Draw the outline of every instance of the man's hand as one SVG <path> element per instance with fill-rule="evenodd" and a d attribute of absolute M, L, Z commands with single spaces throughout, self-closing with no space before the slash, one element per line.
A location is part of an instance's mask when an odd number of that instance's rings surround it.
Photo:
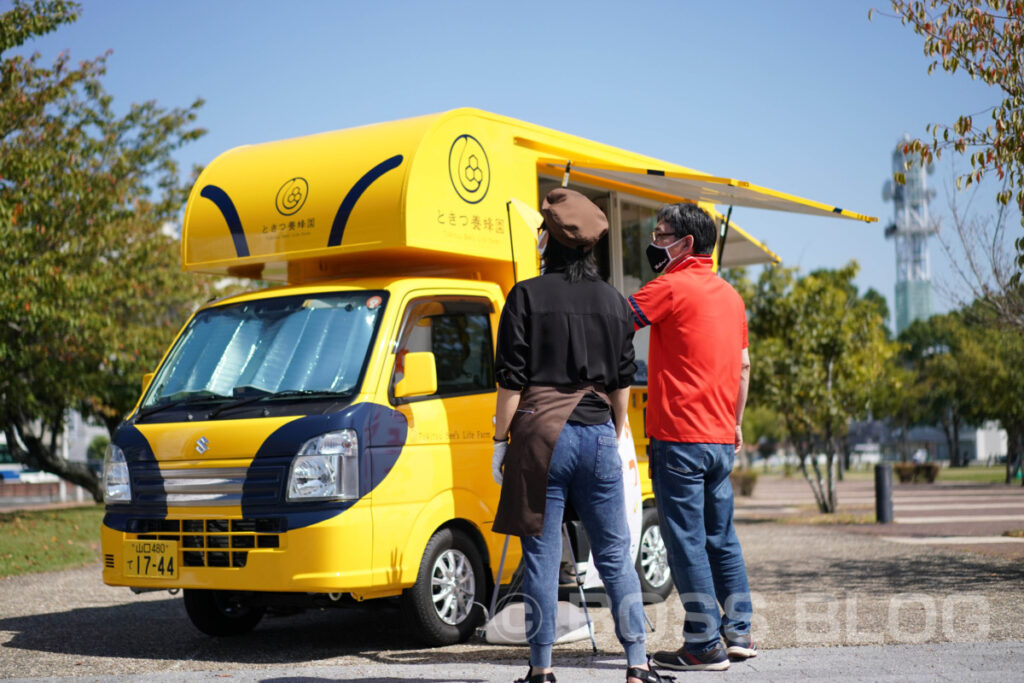
<path fill-rule="evenodd" d="M 740 424 L 735 427 L 735 452 L 739 452 L 743 445 L 743 441 L 742 428 Z"/>
<path fill-rule="evenodd" d="M 502 465 L 508 445 L 508 442 L 494 442 L 492 462 L 492 475 L 495 482 L 499 485 L 503 483 Z"/>

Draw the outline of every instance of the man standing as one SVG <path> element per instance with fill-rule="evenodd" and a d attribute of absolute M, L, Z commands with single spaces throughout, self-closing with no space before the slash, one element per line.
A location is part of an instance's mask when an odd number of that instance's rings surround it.
<path fill-rule="evenodd" d="M 676 204 L 662 207 L 647 255 L 653 270 L 664 273 L 628 299 L 633 312 L 635 329 L 651 325 L 647 419 L 652 483 L 673 578 L 685 610 L 684 645 L 677 651 L 658 651 L 652 660 L 659 666 L 677 670 L 726 670 L 731 660 L 757 656 L 750 634 L 751 602 L 745 563 L 733 523 L 733 495 L 729 477 L 736 451 L 742 446 L 741 425 L 749 377 L 746 318 L 743 301 L 733 287 L 714 273 L 712 255 L 716 240 L 716 225 L 710 216 L 694 204 Z"/>

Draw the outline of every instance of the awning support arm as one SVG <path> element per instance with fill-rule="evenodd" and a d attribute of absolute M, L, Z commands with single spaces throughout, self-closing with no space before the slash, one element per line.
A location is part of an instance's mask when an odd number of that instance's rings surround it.
<path fill-rule="evenodd" d="M 513 278 L 513 284 L 518 283 L 516 263 L 516 258 L 514 248 L 513 234 L 514 232 L 512 224 L 510 207 L 512 202 L 510 200 L 506 202 L 507 223 L 509 235 L 511 263 Z M 492 611 L 493 609 L 493 602 L 492 604 Z"/>
<path fill-rule="evenodd" d="M 720 275 L 723 267 L 723 258 L 726 241 L 729 229 L 731 214 L 733 207 L 729 206 L 721 231 L 721 240 L 719 245 L 718 260 L 718 271 Z"/>

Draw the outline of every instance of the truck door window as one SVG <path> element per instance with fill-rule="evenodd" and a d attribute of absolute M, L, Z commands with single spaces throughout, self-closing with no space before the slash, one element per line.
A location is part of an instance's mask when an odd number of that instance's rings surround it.
<path fill-rule="evenodd" d="M 396 352 L 395 368 L 391 384 L 392 388 L 403 377 L 403 359 L 407 352 L 428 351 L 434 353 L 437 375 L 437 393 L 420 399 L 494 391 L 492 336 L 490 322 L 492 308 L 489 301 L 460 299 L 431 299 L 415 301 L 408 308 Z"/>

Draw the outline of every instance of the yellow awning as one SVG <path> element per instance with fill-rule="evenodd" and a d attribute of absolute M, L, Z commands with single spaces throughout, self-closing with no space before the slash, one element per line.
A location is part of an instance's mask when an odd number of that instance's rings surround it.
<path fill-rule="evenodd" d="M 703 202 L 723 206 L 740 206 L 820 216 L 837 217 L 876 223 L 877 218 L 756 185 L 746 181 L 662 168 L 648 168 L 617 165 L 590 160 L 576 161 L 569 158 L 571 175 L 577 172 L 621 186 L 631 186 L 647 192 L 697 202 Z M 567 159 L 540 159 L 537 165 L 553 174 L 564 173 Z"/>
<path fill-rule="evenodd" d="M 725 268 L 763 264 L 777 264 L 781 262 L 781 258 L 762 243 L 730 220 L 721 266 Z"/>

